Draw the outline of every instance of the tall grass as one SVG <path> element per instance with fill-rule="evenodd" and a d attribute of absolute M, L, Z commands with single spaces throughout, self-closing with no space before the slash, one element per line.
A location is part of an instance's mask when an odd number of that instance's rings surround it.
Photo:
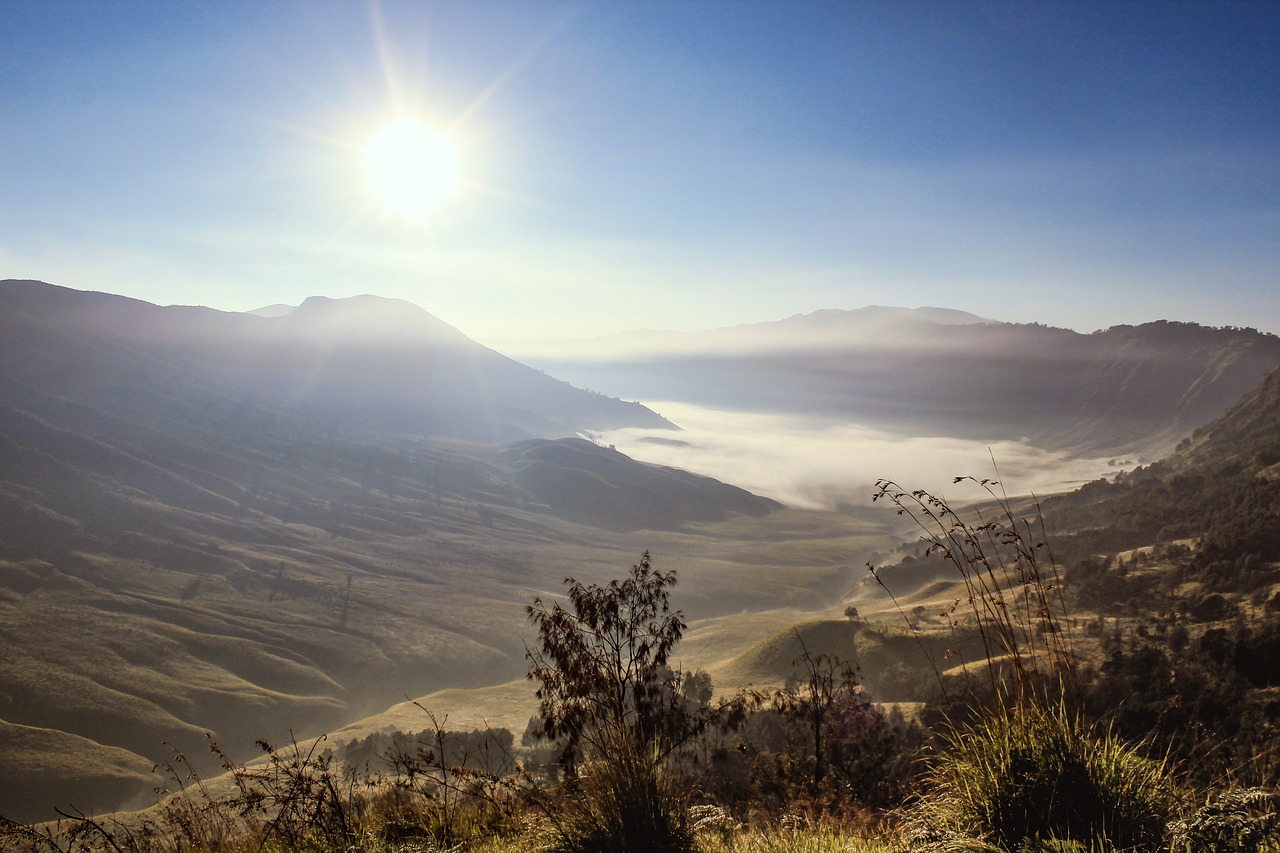
<path fill-rule="evenodd" d="M 696 853 L 889 853 L 894 848 L 886 841 L 868 837 L 836 824 L 821 821 L 813 822 L 795 815 L 784 815 L 777 822 L 765 827 L 748 828 L 737 825 L 727 832 L 698 831 Z"/>
<path fill-rule="evenodd" d="M 994 701 L 971 722 L 950 721 L 922 793 L 905 816 L 910 848 L 923 851 L 1058 849 L 1075 844 L 1086 850 L 1157 850 L 1162 844 L 1165 825 L 1173 814 L 1175 786 L 1166 765 L 1148 760 L 1105 730 L 1087 724 L 1079 714 L 1077 669 L 1058 568 L 1046 543 L 1038 503 L 1028 504 L 1035 516 L 1023 519 L 996 480 L 956 477 L 954 483 L 976 483 L 988 509 L 976 506 L 966 521 L 945 499 L 923 490 L 908 490 L 889 480 L 879 481 L 874 500 L 886 501 L 914 522 L 926 544 L 926 556 L 938 555 L 954 568 L 965 592 L 950 611 L 952 630 L 976 630 L 984 646 L 986 674 Z M 982 707 L 971 684 L 968 706 Z M 938 662 L 934 662 L 940 683 L 947 687 Z"/>
<path fill-rule="evenodd" d="M 953 482 L 977 484 L 989 510 L 977 505 L 970 511 L 972 521 L 962 518 L 946 499 L 921 489 L 908 490 L 891 480 L 879 480 L 872 501 L 888 503 L 913 522 L 926 546 L 925 557 L 938 556 L 951 565 L 965 592 L 948 613 L 953 631 L 968 628 L 978 631 L 984 648 L 984 662 L 991 689 L 1003 705 L 1051 704 L 1064 696 L 1074 698 L 1078 693 L 1076 659 L 1062 591 L 1061 574 L 1048 546 L 1038 503 L 1033 500 L 1034 518 L 1021 518 L 997 480 L 956 477 Z M 876 568 L 867 564 L 875 579 L 888 591 Z M 930 658 L 941 682 L 942 663 Z M 915 634 L 915 626 L 907 619 L 909 629 Z"/>
<path fill-rule="evenodd" d="M 1094 849 L 1158 850 L 1165 827 L 1176 805 L 1175 786 L 1165 765 L 1145 758 L 1105 730 L 1093 729 L 1061 705 L 1054 707 L 1027 703 L 1000 708 L 974 723 L 957 727 L 947 738 L 945 754 L 934 765 L 926 782 L 928 793 L 915 806 L 909 820 L 909 833 L 918 847 L 946 847 L 956 839 L 978 839 L 1006 850 L 1016 850 L 1031 841 L 1075 842 Z"/>

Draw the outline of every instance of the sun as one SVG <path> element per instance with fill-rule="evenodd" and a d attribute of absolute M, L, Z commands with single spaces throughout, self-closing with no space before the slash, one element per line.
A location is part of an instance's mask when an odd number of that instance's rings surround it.
<path fill-rule="evenodd" d="M 415 118 L 401 117 L 381 128 L 369 138 L 362 150 L 362 163 L 366 187 L 378 211 L 387 218 L 415 223 L 426 223 L 456 195 L 462 183 L 456 143 L 449 135 Z"/>

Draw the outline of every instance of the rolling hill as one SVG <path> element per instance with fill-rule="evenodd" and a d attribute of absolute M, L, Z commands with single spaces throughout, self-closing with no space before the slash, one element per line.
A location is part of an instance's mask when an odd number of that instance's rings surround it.
<path fill-rule="evenodd" d="M 758 518 L 783 505 L 733 486 L 666 466 L 638 464 L 611 447 L 606 449 L 582 439 L 564 439 L 556 441 L 532 440 L 515 444 L 500 455 L 513 466 L 514 484 L 538 498 L 562 516 L 590 524 L 619 529 L 669 529 L 687 521 L 723 521 L 730 512 Z"/>

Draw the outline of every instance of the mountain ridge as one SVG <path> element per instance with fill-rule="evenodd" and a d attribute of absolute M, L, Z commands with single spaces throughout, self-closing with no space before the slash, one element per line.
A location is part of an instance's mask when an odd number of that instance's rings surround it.
<path fill-rule="evenodd" d="M 663 350 L 661 341 L 641 350 L 615 355 L 586 351 L 521 357 L 533 364 L 584 386 L 601 387 L 630 396 L 713 408 L 856 424 L 914 436 L 955 436 L 982 441 L 1029 440 L 1037 446 L 1086 456 L 1133 455 L 1152 460 L 1167 454 L 1182 437 L 1213 419 L 1280 364 L 1280 337 L 1255 330 L 1161 321 L 1134 326 L 1122 324 L 1087 334 L 1045 325 L 993 322 L 963 313 L 949 317 L 957 322 L 936 322 L 919 308 L 834 314 L 837 332 L 816 333 L 804 325 L 830 323 L 822 312 L 767 324 L 690 336 L 699 343 Z"/>
<path fill-rule="evenodd" d="M 5 388 L 22 387 L 35 396 L 54 394 L 109 404 L 93 385 L 171 397 L 213 396 L 240 400 L 240 405 L 308 411 L 311 420 L 339 429 L 362 429 L 404 435 L 422 434 L 500 442 L 533 437 L 551 438 L 622 426 L 675 429 L 645 407 L 579 389 L 478 344 L 450 325 L 411 303 L 367 295 L 338 301 L 314 296 L 286 315 L 269 317 L 190 306 L 162 307 L 131 298 L 72 290 L 29 280 L 0 280 L 0 323 L 5 334 L 0 373 Z"/>
<path fill-rule="evenodd" d="M 630 330 L 595 338 L 495 339 L 494 346 L 521 357 L 549 357 L 557 354 L 588 353 L 609 357 L 621 355 L 699 353 L 711 349 L 758 348 L 780 345 L 787 335 L 806 333 L 805 346 L 836 346 L 840 342 L 812 336 L 815 332 L 825 335 L 847 334 L 851 329 L 891 326 L 913 321 L 945 325 L 976 325 L 994 322 L 962 310 L 924 306 L 913 308 L 870 305 L 855 309 L 820 309 L 779 319 L 688 332 L 650 329 Z"/>

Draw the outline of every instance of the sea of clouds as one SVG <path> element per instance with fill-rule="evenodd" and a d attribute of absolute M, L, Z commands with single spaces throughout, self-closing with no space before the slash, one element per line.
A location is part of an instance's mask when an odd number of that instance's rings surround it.
<path fill-rule="evenodd" d="M 1025 441 L 980 441 L 944 436 L 902 436 L 853 424 L 823 424 L 791 417 L 710 409 L 677 402 L 646 403 L 680 426 L 684 431 L 625 429 L 598 434 L 597 439 L 638 460 L 675 467 L 730 483 L 798 508 L 832 508 L 839 504 L 868 504 L 878 478 L 890 479 L 909 489 L 921 488 L 956 499 L 978 497 L 952 485 L 954 476 L 997 477 L 1010 495 L 1034 493 L 1040 495 L 1066 491 L 1119 470 L 1114 459 L 1082 458 L 1038 448 Z"/>

